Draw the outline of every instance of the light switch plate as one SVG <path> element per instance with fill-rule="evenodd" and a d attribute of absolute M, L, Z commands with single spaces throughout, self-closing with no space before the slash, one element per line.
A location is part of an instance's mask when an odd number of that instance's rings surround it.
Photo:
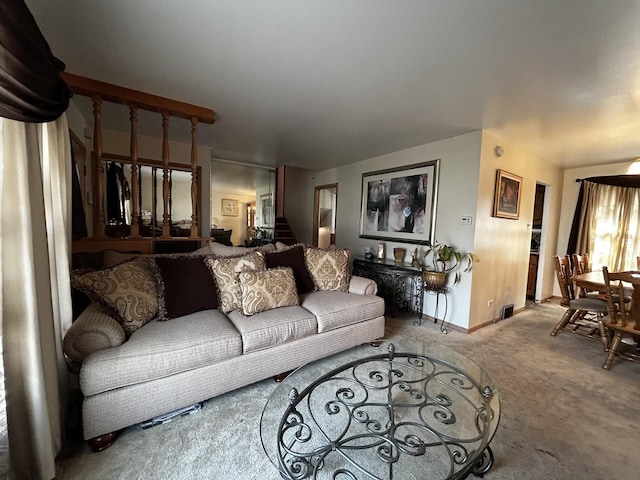
<path fill-rule="evenodd" d="M 460 217 L 460 224 L 465 225 L 472 225 L 473 221 L 472 217 L 470 216 L 464 216 Z"/>

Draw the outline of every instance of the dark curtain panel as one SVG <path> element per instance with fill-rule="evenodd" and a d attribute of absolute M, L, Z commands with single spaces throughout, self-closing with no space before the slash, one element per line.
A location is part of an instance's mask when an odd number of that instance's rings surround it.
<path fill-rule="evenodd" d="M 0 116 L 14 120 L 25 122 L 47 122 L 57 119 L 67 108 L 70 95 L 69 89 L 58 73 L 64 70 L 64 63 L 53 56 L 48 44 L 23 0 L 1 0 L 0 5 Z"/>
<path fill-rule="evenodd" d="M 582 179 L 577 179 L 581 184 L 576 209 L 574 215 L 568 243 L 567 250 L 567 254 L 580 253 L 576 251 L 579 233 L 580 216 L 584 199 L 584 181 L 588 181 L 594 183 L 614 186 L 625 187 L 640 188 L 640 175 L 619 175 L 615 176 L 601 176 Z"/>

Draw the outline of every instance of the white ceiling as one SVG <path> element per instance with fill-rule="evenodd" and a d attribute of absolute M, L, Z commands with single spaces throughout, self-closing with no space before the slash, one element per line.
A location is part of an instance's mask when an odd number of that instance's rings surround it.
<path fill-rule="evenodd" d="M 56 56 L 65 62 L 70 72 L 214 109 L 219 117 L 215 125 L 199 127 L 200 144 L 211 146 L 216 157 L 273 165 L 280 163 L 312 168 L 328 168 L 484 128 L 542 158 L 566 167 L 623 161 L 640 156 L 640 2 L 633 0 L 189 0 L 114 0 L 97 2 L 78 0 L 25 0 Z"/>

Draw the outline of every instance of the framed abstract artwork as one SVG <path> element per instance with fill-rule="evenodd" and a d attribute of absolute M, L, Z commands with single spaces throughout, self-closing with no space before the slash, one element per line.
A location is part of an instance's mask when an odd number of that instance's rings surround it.
<path fill-rule="evenodd" d="M 421 163 L 362 174 L 362 201 L 360 225 L 360 238 L 367 238 L 408 243 L 433 243 L 435 239 L 435 218 L 438 189 L 439 167 L 440 159 Z"/>
<path fill-rule="evenodd" d="M 522 177 L 516 175 L 503 170 L 497 169 L 493 215 L 496 217 L 511 219 L 518 219 L 519 215 L 521 195 Z"/>

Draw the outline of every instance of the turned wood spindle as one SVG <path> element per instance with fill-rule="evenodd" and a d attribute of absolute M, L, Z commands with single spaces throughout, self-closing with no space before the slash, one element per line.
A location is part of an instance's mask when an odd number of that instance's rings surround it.
<path fill-rule="evenodd" d="M 169 139 L 168 134 L 169 124 L 169 112 L 162 110 L 162 125 L 163 135 L 162 152 L 163 174 L 163 215 L 162 238 L 171 238 L 169 207 Z"/>
<path fill-rule="evenodd" d="M 190 234 L 191 239 L 199 237 L 199 230 L 197 208 L 198 191 L 197 184 L 197 133 L 198 119 L 194 115 L 191 119 L 191 137 L 192 141 L 191 150 L 191 190 L 192 220 Z"/>
<path fill-rule="evenodd" d="M 131 168 L 131 226 L 130 235 L 133 237 L 140 237 L 139 215 L 138 194 L 138 188 L 139 184 L 138 179 L 138 155 L 137 132 L 137 106 L 132 103 L 129 104 L 130 112 L 130 121 L 131 125 L 130 132 L 130 146 Z"/>
<path fill-rule="evenodd" d="M 99 237 L 105 237 L 105 209 L 104 200 L 105 170 L 102 158 L 102 134 L 101 119 L 102 97 L 99 95 L 92 95 L 94 123 L 94 132 L 93 143 L 95 168 L 94 199 L 95 210 L 94 215 L 94 236 Z"/>

